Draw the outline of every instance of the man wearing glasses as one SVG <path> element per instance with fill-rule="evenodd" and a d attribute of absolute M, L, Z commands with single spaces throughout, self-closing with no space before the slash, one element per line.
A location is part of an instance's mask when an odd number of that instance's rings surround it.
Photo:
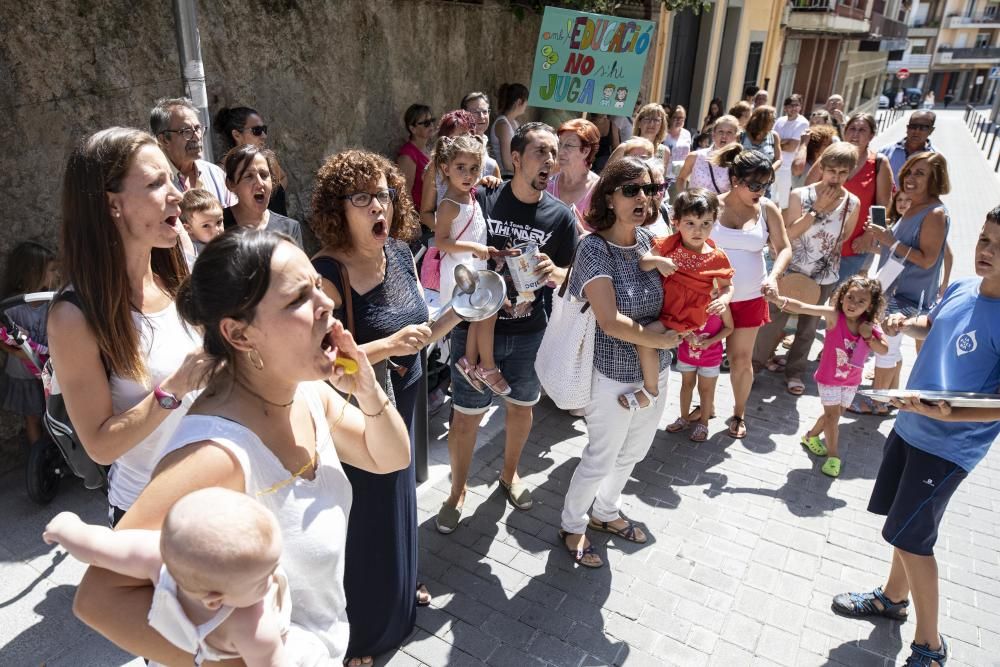
<path fill-rule="evenodd" d="M 936 117 L 933 112 L 924 110 L 912 112 L 909 118 L 904 139 L 895 144 L 883 147 L 879 152 L 888 158 L 892 171 L 894 183 L 899 183 L 899 173 L 908 158 L 917 153 L 926 152 L 937 152 L 928 139 L 934 129 Z"/>
<path fill-rule="evenodd" d="M 203 131 L 197 110 L 191 100 L 186 98 L 164 98 L 157 101 L 150 113 L 150 129 L 171 164 L 173 182 L 181 192 L 196 188 L 204 189 L 212 193 L 220 202 L 224 208 L 236 203 L 236 198 L 225 185 L 225 174 L 220 167 L 201 159 L 203 146 Z"/>

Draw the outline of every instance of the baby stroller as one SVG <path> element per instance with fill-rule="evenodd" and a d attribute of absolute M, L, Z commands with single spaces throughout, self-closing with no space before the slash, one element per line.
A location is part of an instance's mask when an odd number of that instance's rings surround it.
<path fill-rule="evenodd" d="M 96 464 L 87 454 L 72 427 L 46 349 L 32 341 L 7 315 L 7 309 L 23 304 L 53 301 L 56 292 L 40 292 L 11 297 L 0 302 L 0 325 L 3 329 L 5 342 L 22 350 L 32 366 L 32 370 L 43 382 L 46 407 L 43 420 L 47 433 L 36 442 L 30 443 L 25 473 L 26 487 L 29 498 L 40 504 L 46 504 L 52 501 L 58 492 L 61 479 L 70 473 L 82 479 L 87 489 L 107 488 L 107 468 Z"/>

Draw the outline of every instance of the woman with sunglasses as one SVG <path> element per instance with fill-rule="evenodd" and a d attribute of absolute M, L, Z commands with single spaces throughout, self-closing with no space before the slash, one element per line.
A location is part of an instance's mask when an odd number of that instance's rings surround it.
<path fill-rule="evenodd" d="M 220 135 L 224 150 L 219 165 L 223 166 L 226 152 L 243 145 L 252 145 L 265 149 L 268 135 L 268 128 L 258 111 L 249 107 L 222 108 L 218 111 L 212 128 Z M 282 215 L 287 215 L 286 179 L 283 173 L 277 174 L 267 209 Z"/>
<path fill-rule="evenodd" d="M 272 151 L 250 144 L 244 144 L 230 150 L 226 155 L 223 166 L 226 173 L 226 187 L 239 198 L 237 203 L 223 210 L 223 219 L 226 230 L 237 226 L 258 229 L 265 229 L 289 235 L 301 249 L 303 245 L 301 227 L 298 221 L 267 209 L 273 191 L 275 174 L 281 172 L 277 159 Z"/>
<path fill-rule="evenodd" d="M 348 150 L 330 157 L 319 170 L 312 202 L 312 227 L 323 246 L 311 261 L 322 278 L 323 291 L 334 301 L 334 316 L 348 327 L 376 371 L 376 376 L 411 432 L 422 369 L 419 352 L 426 344 L 443 336 L 459 321 L 451 312 L 428 328 L 428 312 L 407 241 L 419 232 L 417 218 L 399 170 L 382 156 L 359 150 Z M 376 474 L 344 464 L 344 470 L 351 483 L 354 497 L 348 526 L 344 580 L 351 631 L 348 665 L 370 664 L 371 658 L 398 646 L 414 627 L 416 604 L 427 605 L 431 597 L 417 578 L 417 533 L 415 468 L 412 462 L 408 468 L 389 474 Z"/>
<path fill-rule="evenodd" d="M 622 491 L 635 466 L 649 451 L 665 404 L 669 370 L 666 351 L 679 343 L 678 332 L 654 333 L 644 327 L 658 319 L 664 296 L 659 273 L 640 270 L 639 261 L 652 247 L 653 236 L 642 226 L 654 217 L 653 196 L 657 189 L 648 164 L 635 158 L 625 157 L 608 163 L 595 189 L 587 221 L 596 232 L 581 239 L 569 278 L 569 292 L 589 302 L 597 322 L 591 399 L 584 411 L 589 439 L 567 489 L 559 534 L 571 559 L 582 567 L 601 568 L 605 561 L 596 553 L 586 534 L 588 530 L 610 533 L 622 539 L 640 544 L 647 543 L 647 535 L 621 512 Z M 659 393 L 648 407 L 634 412 L 620 406 L 617 398 L 628 391 L 637 391 L 643 384 L 636 345 L 659 349 Z"/>
<path fill-rule="evenodd" d="M 573 119 L 560 125 L 557 132 L 559 147 L 557 159 L 559 171 L 548 179 L 547 191 L 571 207 L 577 218 L 581 234 L 594 231 L 586 225 L 585 216 L 590 207 L 592 191 L 599 178 L 591 169 L 595 159 L 600 140 L 600 132 L 594 124 L 584 119 Z"/>
<path fill-rule="evenodd" d="M 771 320 L 765 294 L 777 294 L 777 278 L 783 274 L 792 258 L 788 237 L 778 207 L 763 195 L 774 180 L 773 159 L 755 150 L 746 150 L 738 144 L 733 144 L 717 154 L 713 161 L 718 166 L 727 168 L 731 189 L 720 196 L 720 213 L 712 233 L 714 242 L 727 253 L 734 271 L 732 300 L 730 304 L 735 330 L 727 339 L 726 348 L 734 397 L 734 412 L 728 423 L 730 437 L 743 438 L 747 433 L 745 412 L 753 381 L 752 357 L 758 329 Z M 776 253 L 773 267 L 767 272 L 765 256 L 768 243 Z M 696 420 L 700 416 L 695 410 L 689 419 Z"/>
<path fill-rule="evenodd" d="M 411 104 L 404 114 L 404 123 L 408 131 L 408 139 L 399 150 L 397 154 L 396 162 L 405 179 L 406 191 L 410 193 L 416 210 L 420 210 L 423 186 L 423 176 L 430 159 L 427 149 L 437 121 L 432 115 L 430 107 L 422 104 Z"/>

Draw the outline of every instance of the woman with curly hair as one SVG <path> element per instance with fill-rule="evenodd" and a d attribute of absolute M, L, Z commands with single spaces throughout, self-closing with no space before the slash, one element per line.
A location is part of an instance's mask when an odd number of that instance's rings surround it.
<path fill-rule="evenodd" d="M 448 332 L 459 320 L 450 313 L 427 327 L 428 313 L 408 243 L 420 229 L 404 179 L 397 167 L 378 154 L 352 149 L 330 157 L 318 171 L 312 202 L 312 227 L 323 246 L 311 261 L 322 278 L 323 291 L 334 301 L 334 315 L 348 327 L 375 368 L 378 379 L 410 430 L 423 367 L 418 353 L 424 346 Z M 416 604 L 428 604 L 430 595 L 417 581 L 417 532 L 415 471 L 412 462 L 408 468 L 390 474 L 374 474 L 346 464 L 344 468 L 353 489 L 353 503 L 348 526 L 344 581 L 351 632 L 348 665 L 369 664 L 372 657 L 398 646 L 414 627 Z"/>

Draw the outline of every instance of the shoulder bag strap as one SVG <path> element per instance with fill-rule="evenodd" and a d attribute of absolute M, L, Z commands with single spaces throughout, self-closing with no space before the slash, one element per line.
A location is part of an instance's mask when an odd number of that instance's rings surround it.
<path fill-rule="evenodd" d="M 706 153 L 706 160 L 708 164 L 709 172 L 712 183 L 717 195 L 718 194 L 723 194 L 717 183 L 714 174 L 714 166 L 711 161 L 711 160 Z"/>
<path fill-rule="evenodd" d="M 469 227 L 474 220 L 477 204 L 475 197 L 472 197 L 472 209 L 468 220 L 454 240 L 459 240 Z M 449 254 L 439 250 L 439 254 L 443 256 Z M 449 201 L 455 201 L 450 199 L 449 199 Z"/>

